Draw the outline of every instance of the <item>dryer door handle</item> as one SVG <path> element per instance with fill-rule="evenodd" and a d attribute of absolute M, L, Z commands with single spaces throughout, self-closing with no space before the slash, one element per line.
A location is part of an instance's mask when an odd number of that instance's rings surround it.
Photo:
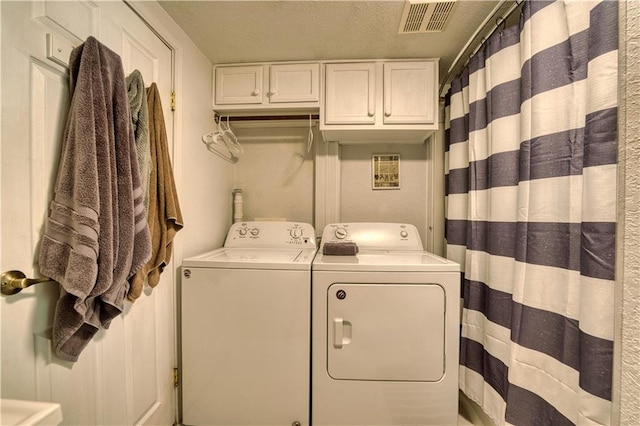
<path fill-rule="evenodd" d="M 336 349 L 342 349 L 343 345 L 349 344 L 351 341 L 351 330 L 352 326 L 350 322 L 346 321 L 342 318 L 333 318 L 333 347 Z"/>
<path fill-rule="evenodd" d="M 337 349 L 341 349 L 343 345 L 344 328 L 343 319 L 341 318 L 333 318 L 333 346 Z"/>

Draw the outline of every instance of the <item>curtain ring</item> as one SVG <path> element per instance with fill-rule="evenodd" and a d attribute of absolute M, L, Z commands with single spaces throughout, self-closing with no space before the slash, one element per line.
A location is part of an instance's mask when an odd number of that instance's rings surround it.
<path fill-rule="evenodd" d="M 496 20 L 496 29 L 497 29 L 499 33 L 501 33 L 505 30 L 506 26 L 506 19 L 503 17 L 498 17 Z M 500 27 L 502 24 L 502 29 L 500 29 Z"/>

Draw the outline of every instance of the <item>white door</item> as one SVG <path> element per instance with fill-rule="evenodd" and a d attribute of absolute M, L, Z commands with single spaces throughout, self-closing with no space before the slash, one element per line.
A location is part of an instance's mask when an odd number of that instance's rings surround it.
<path fill-rule="evenodd" d="M 422 61 L 418 62 L 390 62 L 384 64 L 384 124 L 434 124 L 437 117 L 437 97 L 435 93 L 437 86 L 437 76 L 436 69 L 437 61 Z"/>
<path fill-rule="evenodd" d="M 270 65 L 269 70 L 269 103 L 316 102 L 319 100 L 319 63 L 308 63 L 306 64 L 278 64 Z"/>
<path fill-rule="evenodd" d="M 47 57 L 47 34 L 51 34 L 56 44 L 50 53 L 60 62 L 67 60 L 70 49 L 92 35 L 122 56 L 126 75 L 137 67 L 143 74 L 147 86 L 153 81 L 158 84 L 165 110 L 165 119 L 170 140 L 172 133 L 172 117 L 169 107 L 172 68 L 171 51 L 128 6 L 121 2 L 55 1 L 0 2 L 2 26 L 1 43 L 1 115 L 0 188 L 0 271 L 21 270 L 29 277 L 38 277 L 37 254 L 54 182 L 64 125 L 69 104 L 68 72 L 64 66 Z M 53 401 L 61 403 L 65 424 L 173 424 L 175 405 L 172 375 L 174 365 L 173 268 L 170 264 L 157 288 L 126 308 L 125 313 L 114 320 L 108 330 L 99 332 L 82 353 L 77 363 L 63 362 L 52 354 L 50 332 L 58 290 L 55 283 L 38 284 L 12 296 L 2 296 L 0 301 L 1 315 L 2 398 Z"/>
<path fill-rule="evenodd" d="M 220 105 L 227 104 L 261 104 L 263 97 L 262 85 L 263 85 L 263 65 L 257 65 L 255 66 L 239 66 L 217 67 L 215 71 L 215 94 L 216 104 Z"/>
<path fill-rule="evenodd" d="M 376 97 L 375 93 L 376 85 L 376 68 L 374 63 L 362 62 L 364 63 L 351 63 L 327 64 L 325 68 L 325 124 L 375 124 Z"/>

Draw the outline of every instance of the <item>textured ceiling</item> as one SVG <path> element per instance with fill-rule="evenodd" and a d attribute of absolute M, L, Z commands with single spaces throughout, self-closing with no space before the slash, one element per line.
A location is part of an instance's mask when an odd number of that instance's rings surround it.
<path fill-rule="evenodd" d="M 445 31 L 440 33 L 397 34 L 404 5 L 402 0 L 387 1 L 323 0 L 291 0 L 177 1 L 158 2 L 214 64 L 300 60 L 385 59 L 408 58 L 440 58 L 440 79 L 444 80 L 452 63 L 480 26 L 498 5 L 502 5 L 500 11 L 489 21 L 491 25 L 512 2 L 497 1 L 459 0 Z M 459 62 L 464 63 L 468 55 Z"/>

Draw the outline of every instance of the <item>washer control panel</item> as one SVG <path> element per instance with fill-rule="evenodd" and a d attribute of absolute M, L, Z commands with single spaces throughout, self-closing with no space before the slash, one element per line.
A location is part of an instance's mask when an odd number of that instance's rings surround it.
<path fill-rule="evenodd" d="M 313 228 L 310 224 L 297 222 L 247 221 L 234 223 L 229 230 L 223 247 L 262 248 L 316 248 L 315 233 Z"/>
<path fill-rule="evenodd" d="M 361 249 L 382 250 L 423 251 L 423 245 L 418 230 L 414 225 L 402 223 L 376 223 L 355 222 L 351 223 L 336 223 L 327 225 L 324 230 L 322 236 L 322 244 L 329 242 L 354 242 Z"/>

